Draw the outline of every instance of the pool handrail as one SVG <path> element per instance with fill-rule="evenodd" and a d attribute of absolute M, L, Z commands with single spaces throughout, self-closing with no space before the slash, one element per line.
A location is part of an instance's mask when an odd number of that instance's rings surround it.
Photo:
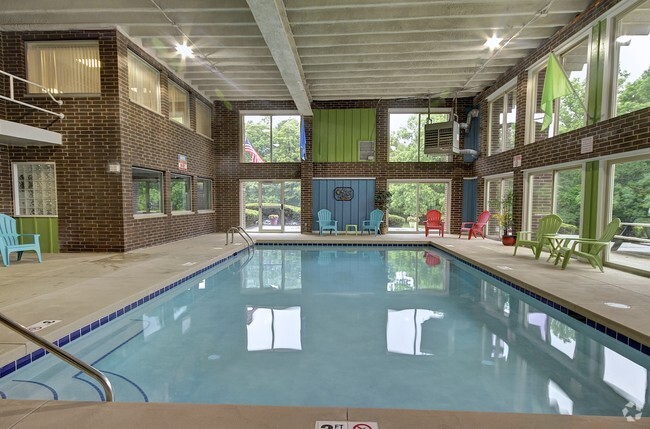
<path fill-rule="evenodd" d="M 30 331 L 21 325 L 5 316 L 3 313 L 0 313 L 0 322 L 15 332 L 30 340 L 61 359 L 99 382 L 104 390 L 106 402 L 112 402 L 114 399 L 113 390 L 110 381 L 103 373 L 52 343 Z"/>
<path fill-rule="evenodd" d="M 231 226 L 226 233 L 226 245 L 228 245 L 228 233 L 232 234 L 231 235 L 231 241 L 230 239 L 231 244 L 234 243 L 234 232 L 236 232 L 245 240 L 248 245 L 252 246 L 254 245 L 254 241 L 250 235 L 240 226 Z"/>

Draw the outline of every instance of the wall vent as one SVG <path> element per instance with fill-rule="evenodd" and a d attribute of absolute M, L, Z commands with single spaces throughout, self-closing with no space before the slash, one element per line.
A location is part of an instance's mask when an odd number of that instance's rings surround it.
<path fill-rule="evenodd" d="M 358 141 L 358 161 L 375 161 L 375 141 Z"/>
<path fill-rule="evenodd" d="M 425 124 L 425 134 L 424 153 L 427 154 L 459 154 L 459 124 L 454 121 L 429 124 Z"/>

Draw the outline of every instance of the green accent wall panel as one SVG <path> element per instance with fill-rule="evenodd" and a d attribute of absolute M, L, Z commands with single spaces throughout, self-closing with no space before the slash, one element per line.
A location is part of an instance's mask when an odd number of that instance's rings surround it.
<path fill-rule="evenodd" d="M 599 200 L 598 188 L 599 182 L 599 161 L 586 162 L 585 175 L 585 182 L 583 206 L 583 214 L 582 231 L 581 236 L 585 238 L 595 238 L 597 231 L 597 219 Z"/>
<path fill-rule="evenodd" d="M 599 122 L 602 112 L 603 82 L 605 70 L 605 52 L 607 48 L 606 39 L 606 22 L 602 21 L 592 27 L 591 51 L 592 53 L 589 68 L 589 93 L 587 99 L 588 116 L 587 125 Z"/>
<path fill-rule="evenodd" d="M 46 253 L 59 253 L 59 237 L 58 218 L 54 217 L 16 217 L 16 228 L 18 233 L 31 234 L 40 234 L 39 238 L 40 242 L 41 252 Z"/>
<path fill-rule="evenodd" d="M 370 140 L 375 141 L 376 131 L 376 109 L 315 109 L 313 119 L 313 162 L 358 162 L 358 140 Z"/>

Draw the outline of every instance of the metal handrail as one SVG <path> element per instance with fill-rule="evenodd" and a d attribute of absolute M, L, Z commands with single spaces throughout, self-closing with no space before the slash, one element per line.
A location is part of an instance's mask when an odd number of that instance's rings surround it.
<path fill-rule="evenodd" d="M 236 232 L 245 240 L 248 245 L 252 246 L 254 245 L 254 241 L 250 235 L 240 226 L 231 226 L 226 233 L 226 245 L 228 245 L 228 233 L 232 234 L 231 235 L 231 237 L 230 244 L 234 243 L 234 232 Z"/>
<path fill-rule="evenodd" d="M 0 74 L 4 75 L 9 77 L 9 86 L 10 96 L 8 97 L 0 95 L 0 99 L 13 102 L 22 105 L 56 116 L 60 119 L 64 119 L 65 115 L 61 113 L 57 113 L 49 110 L 20 101 L 15 99 L 14 88 L 14 80 L 18 80 L 38 87 L 44 90 L 51 99 L 60 106 L 60 105 L 64 104 L 62 100 L 58 100 L 54 97 L 49 89 L 42 85 L 0 70 Z"/>
<path fill-rule="evenodd" d="M 103 387 L 107 403 L 114 400 L 113 390 L 109 379 L 103 373 L 55 345 L 30 331 L 21 325 L 6 317 L 4 314 L 0 313 L 0 322 L 11 329 L 15 332 L 25 337 L 79 370 L 98 381 Z"/>

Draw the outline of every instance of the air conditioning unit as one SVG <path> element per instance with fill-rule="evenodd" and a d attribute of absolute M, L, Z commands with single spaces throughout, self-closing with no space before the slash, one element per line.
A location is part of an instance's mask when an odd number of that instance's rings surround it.
<path fill-rule="evenodd" d="M 427 154 L 459 154 L 459 124 L 454 121 L 440 123 L 425 124 L 425 132 L 424 153 Z"/>
<path fill-rule="evenodd" d="M 375 141 L 358 141 L 358 161 L 374 161 L 375 157 Z"/>

